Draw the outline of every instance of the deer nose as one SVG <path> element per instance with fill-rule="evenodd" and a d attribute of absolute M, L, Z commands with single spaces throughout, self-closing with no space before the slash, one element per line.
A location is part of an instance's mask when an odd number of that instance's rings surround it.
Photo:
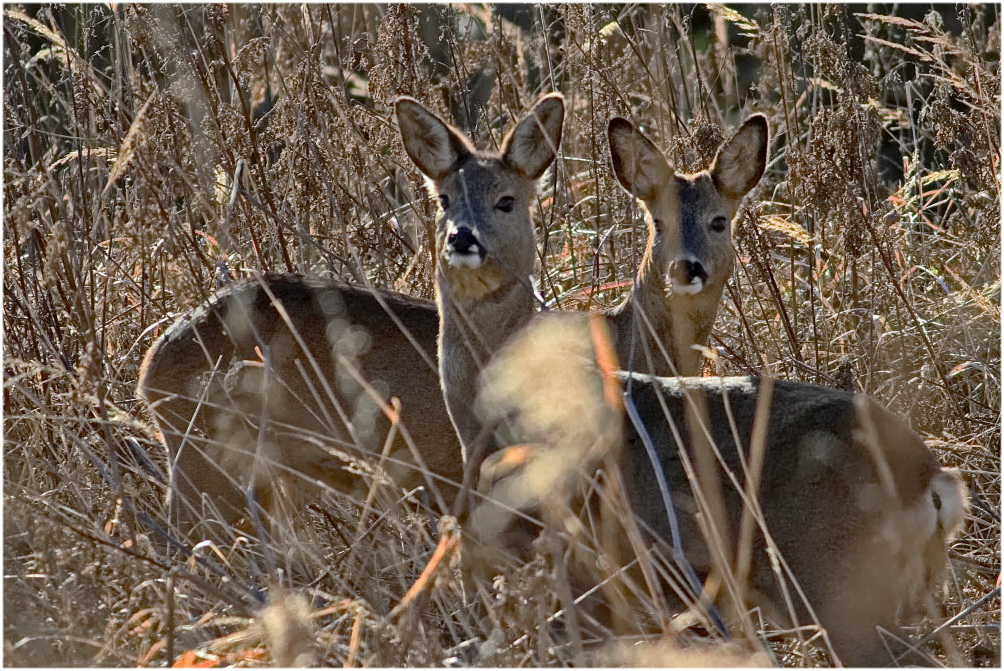
<path fill-rule="evenodd" d="M 701 262 L 689 259 L 672 261 L 669 270 L 669 275 L 675 291 L 683 290 L 682 293 L 697 293 L 703 288 L 709 277 L 706 270 Z"/>
<path fill-rule="evenodd" d="M 451 266 L 475 269 L 481 266 L 487 255 L 486 251 L 471 228 L 464 226 L 457 226 L 449 230 L 446 241 L 446 261 Z"/>
<path fill-rule="evenodd" d="M 448 248 L 453 252 L 462 255 L 470 254 L 479 252 L 480 246 L 471 228 L 462 226 L 452 229 L 448 235 L 447 240 Z"/>

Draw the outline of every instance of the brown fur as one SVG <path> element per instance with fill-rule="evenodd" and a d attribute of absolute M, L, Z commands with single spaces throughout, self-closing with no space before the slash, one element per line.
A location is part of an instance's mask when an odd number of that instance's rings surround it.
<path fill-rule="evenodd" d="M 291 491 L 310 492 L 312 480 L 350 490 L 360 479 L 348 470 L 354 455 L 379 453 L 390 428 L 386 417 L 338 363 L 337 354 L 345 356 L 368 382 L 401 399 L 401 418 L 431 471 L 457 483 L 463 475 L 439 393 L 434 359 L 438 324 L 433 302 L 339 282 L 292 275 L 267 275 L 220 292 L 205 305 L 180 319 L 148 350 L 141 369 L 138 393 L 147 401 L 160 427 L 172 463 L 171 508 L 186 535 L 197 523 L 218 518 L 201 500 L 217 508 L 221 522 L 234 523 L 245 515 L 247 487 L 268 490 L 280 476 L 293 481 Z M 406 484 L 423 482 L 407 445 L 399 433 L 390 450 L 397 463 L 388 468 Z M 353 421 L 354 436 L 340 414 Z M 268 357 L 271 368 L 267 375 L 262 356 Z"/>

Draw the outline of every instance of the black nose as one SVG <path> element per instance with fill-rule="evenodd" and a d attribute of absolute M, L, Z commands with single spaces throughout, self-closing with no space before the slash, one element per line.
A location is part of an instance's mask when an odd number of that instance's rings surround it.
<path fill-rule="evenodd" d="M 690 285 L 695 279 L 699 279 L 703 283 L 707 282 L 708 274 L 704 267 L 699 261 L 687 260 L 677 260 L 672 263 L 670 267 L 670 276 L 673 282 L 683 286 Z"/>
<path fill-rule="evenodd" d="M 457 227 L 451 231 L 448 235 L 447 241 L 448 245 L 453 252 L 463 255 L 477 252 L 479 248 L 478 242 L 471 229 L 467 227 Z"/>

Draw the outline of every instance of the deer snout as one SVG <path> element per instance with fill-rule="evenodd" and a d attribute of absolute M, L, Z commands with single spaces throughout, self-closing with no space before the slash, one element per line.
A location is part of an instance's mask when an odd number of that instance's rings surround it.
<path fill-rule="evenodd" d="M 691 259 L 681 259 L 672 262 L 669 267 L 669 277 L 673 293 L 694 295 L 701 292 L 707 282 L 709 275 L 703 264 L 699 261 Z"/>
<path fill-rule="evenodd" d="M 447 235 L 446 254 L 446 259 L 449 265 L 458 267 L 477 268 L 484 262 L 486 251 L 479 241 L 475 233 L 471 228 L 464 226 L 456 226 L 451 229 Z"/>

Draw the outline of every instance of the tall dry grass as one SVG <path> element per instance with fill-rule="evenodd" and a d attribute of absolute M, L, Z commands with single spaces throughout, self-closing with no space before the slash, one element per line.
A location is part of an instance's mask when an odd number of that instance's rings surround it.
<path fill-rule="evenodd" d="M 423 515 L 423 492 L 400 492 L 359 466 L 374 484 L 370 503 L 332 493 L 307 511 L 292 543 L 196 547 L 197 560 L 180 561 L 159 536 L 165 455 L 133 390 L 142 353 L 176 315 L 207 297 L 220 284 L 255 269 L 343 277 L 425 297 L 432 296 L 432 206 L 401 146 L 389 110 L 397 94 L 415 95 L 488 145 L 543 91 L 561 90 L 569 108 L 561 159 L 537 206 L 544 294 L 555 308 L 578 309 L 612 305 L 627 291 L 646 236 L 638 211 L 610 174 L 604 132 L 611 114 L 629 115 L 661 144 L 681 170 L 704 165 L 728 130 L 752 110 L 767 113 L 775 136 L 769 168 L 738 223 L 739 259 L 713 339 L 722 373 L 759 373 L 862 390 L 909 419 L 944 463 L 960 467 L 974 499 L 965 534 L 954 546 L 945 621 L 959 653 L 932 644 L 936 659 L 982 666 L 999 663 L 1000 449 L 1000 15 L 999 6 L 903 7 L 793 6 L 606 6 L 8 5 L 4 9 L 4 652 L 6 665 L 146 665 L 171 661 L 314 661 L 327 665 L 544 665 L 645 656 L 581 657 L 608 634 L 598 622 L 577 622 L 579 645 L 571 645 L 560 576 L 547 554 L 472 594 L 457 580 L 455 533 Z M 765 630 L 776 663 L 818 664 L 821 653 Z"/>

